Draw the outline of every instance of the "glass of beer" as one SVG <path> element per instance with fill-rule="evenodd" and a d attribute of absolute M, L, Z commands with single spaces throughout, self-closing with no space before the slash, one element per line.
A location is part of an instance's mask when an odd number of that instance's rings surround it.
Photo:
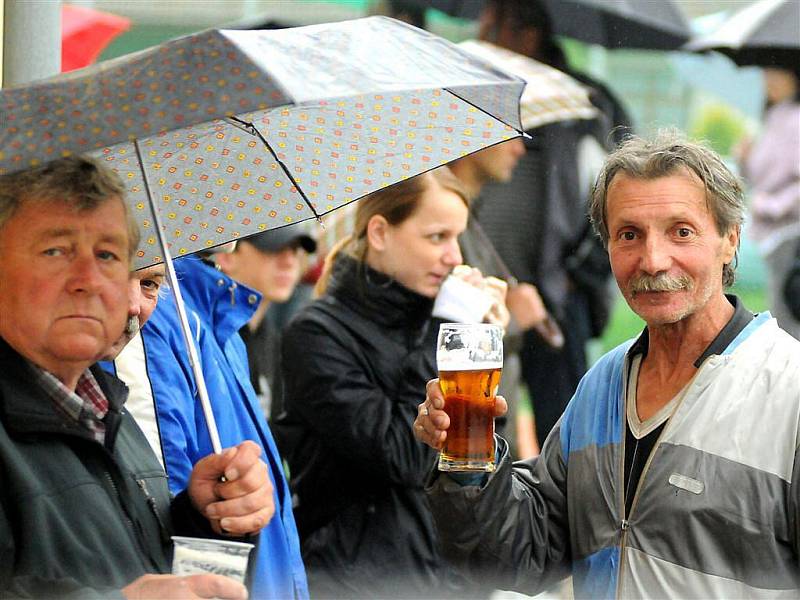
<path fill-rule="evenodd" d="M 503 329 L 497 325 L 481 324 L 445 323 L 440 326 L 437 348 L 437 362 L 440 384 L 445 400 L 445 411 L 451 420 L 444 445 L 439 458 L 438 469 L 442 471 L 495 471 L 494 427 L 495 398 L 500 379 L 503 361 Z"/>

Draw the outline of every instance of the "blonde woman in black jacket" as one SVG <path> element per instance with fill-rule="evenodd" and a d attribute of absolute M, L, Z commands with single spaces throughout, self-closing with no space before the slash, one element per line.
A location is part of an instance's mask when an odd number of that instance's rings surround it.
<path fill-rule="evenodd" d="M 439 320 L 432 316 L 435 300 L 445 278 L 462 261 L 457 238 L 467 225 L 468 201 L 457 179 L 444 167 L 385 189 L 359 201 L 353 234 L 341 241 L 329 254 L 320 284 L 322 294 L 294 319 L 284 337 L 282 359 L 285 389 L 284 412 L 274 427 L 281 453 L 288 461 L 304 560 L 307 568 L 311 595 L 316 598 L 439 597 L 455 593 L 443 573 L 435 532 L 423 492 L 423 481 L 433 459 L 432 450 L 415 441 L 410 431 L 428 379 L 435 376 L 435 343 Z M 481 285 L 481 277 L 473 273 L 472 284 Z"/>

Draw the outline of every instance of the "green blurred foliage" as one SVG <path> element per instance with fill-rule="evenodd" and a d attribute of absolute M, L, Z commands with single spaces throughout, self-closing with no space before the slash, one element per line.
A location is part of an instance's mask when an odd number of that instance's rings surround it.
<path fill-rule="evenodd" d="M 744 115 L 727 105 L 721 103 L 707 104 L 698 114 L 689 127 L 690 138 L 707 141 L 716 152 L 724 156 L 730 156 L 733 148 L 747 132 Z"/>

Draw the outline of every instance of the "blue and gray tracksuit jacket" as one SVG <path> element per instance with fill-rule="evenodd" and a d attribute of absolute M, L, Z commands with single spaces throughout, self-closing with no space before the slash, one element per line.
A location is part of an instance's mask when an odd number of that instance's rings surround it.
<path fill-rule="evenodd" d="M 623 486 L 626 382 L 633 344 L 632 340 L 607 354 L 586 374 L 560 422 L 547 439 L 540 458 L 511 465 L 504 442 L 498 438 L 502 455 L 498 469 L 483 486 L 461 486 L 444 475 L 433 479 L 428 492 L 447 555 L 484 580 L 491 578 L 498 586 L 533 594 L 571 573 L 576 598 L 678 597 L 683 598 L 800 598 L 800 487 L 792 484 L 798 476 L 797 452 L 800 441 L 800 343 L 782 330 L 768 313 L 761 313 L 720 350 L 704 359 L 670 420 L 666 424 L 643 471 L 629 516 L 624 514 Z"/>

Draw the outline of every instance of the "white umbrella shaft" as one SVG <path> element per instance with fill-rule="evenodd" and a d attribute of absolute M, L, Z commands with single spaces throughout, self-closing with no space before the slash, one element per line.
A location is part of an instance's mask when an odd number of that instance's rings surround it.
<path fill-rule="evenodd" d="M 141 166 L 145 189 L 154 219 L 154 227 L 160 247 L 161 247 L 166 268 L 167 279 L 173 291 L 175 302 L 184 339 L 187 348 L 189 360 L 194 376 L 198 394 L 206 422 L 212 446 L 215 453 L 221 453 L 222 448 L 216 423 L 204 379 L 199 358 L 187 317 L 185 306 L 171 256 L 164 237 L 158 208 L 153 199 L 138 140 L 134 140 L 134 144 L 139 162 Z"/>

